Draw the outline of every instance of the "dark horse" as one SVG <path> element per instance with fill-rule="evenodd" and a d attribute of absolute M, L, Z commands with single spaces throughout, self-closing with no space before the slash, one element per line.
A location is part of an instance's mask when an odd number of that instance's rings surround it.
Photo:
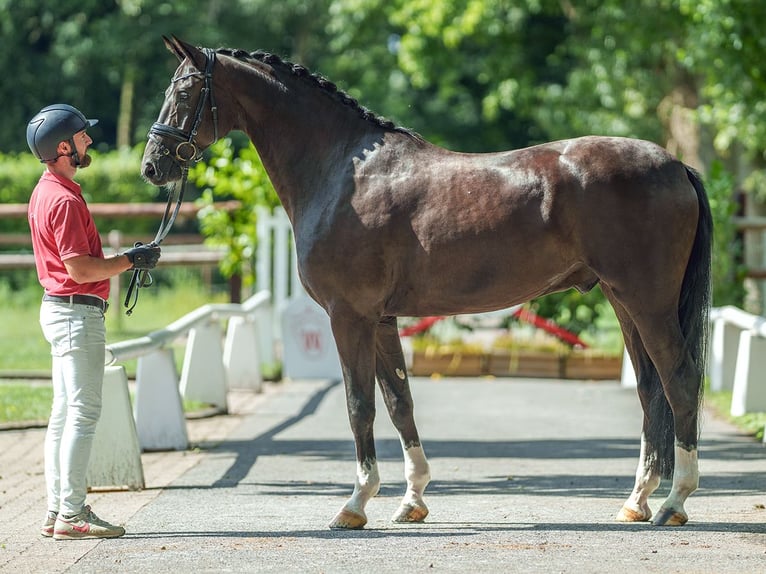
<path fill-rule="evenodd" d="M 644 414 L 640 455 L 634 489 L 617 516 L 620 521 L 647 521 L 653 516 L 647 500 L 663 478 L 672 477 L 672 489 L 653 520 L 656 525 L 682 525 L 688 521 L 683 502 L 698 487 L 698 422 L 710 300 L 711 213 L 702 183 L 694 172 L 652 142 L 610 137 L 585 137 L 499 153 L 477 154 L 456 153 L 432 145 L 414 133 L 375 116 L 327 80 L 269 54 L 195 48 L 173 37 L 164 43 L 180 60 L 144 153 L 142 169 L 145 178 L 158 186 L 181 178 L 186 167 L 221 134 L 240 129 L 251 137 L 293 226 L 301 281 L 307 291 L 328 313 L 342 366 L 350 423 L 356 446 L 357 471 L 354 492 L 329 525 L 334 528 L 361 528 L 366 524 L 365 505 L 380 487 L 373 432 L 376 378 L 403 448 L 407 490 L 393 521 L 420 522 L 429 513 L 422 496 L 431 475 L 413 416 L 413 404 L 397 329 L 397 317 L 472 313 L 505 308 L 547 293 L 573 287 L 584 292 L 599 284 L 615 309 L 638 380 L 638 391 Z"/>

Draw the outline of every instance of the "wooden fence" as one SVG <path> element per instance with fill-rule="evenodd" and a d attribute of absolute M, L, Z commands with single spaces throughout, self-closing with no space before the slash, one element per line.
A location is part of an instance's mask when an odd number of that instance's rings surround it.
<path fill-rule="evenodd" d="M 163 245 L 162 265 L 210 265 L 217 264 L 223 255 L 219 250 L 213 250 L 203 244 L 204 238 L 199 234 L 170 233 L 167 247 Z M 155 203 L 91 203 L 88 208 L 94 217 L 113 218 L 150 218 L 156 220 L 158 227 L 165 210 L 165 204 Z M 34 266 L 34 259 L 31 253 L 31 238 L 29 233 L 1 233 L 0 238 L 0 247 L 18 247 L 21 253 L 5 252 L 0 253 L 0 270 L 7 269 L 29 268 Z M 133 234 L 114 230 L 102 235 L 102 242 L 107 249 L 116 252 L 139 241 L 147 242 L 154 238 L 151 234 Z M 1 204 L 0 209 L 0 218 L 26 219 L 27 215 L 27 204 Z M 196 216 L 200 208 L 191 202 L 180 205 L 176 222 L 180 223 Z M 215 208 L 230 211 L 240 207 L 241 203 L 237 201 L 215 202 Z"/>

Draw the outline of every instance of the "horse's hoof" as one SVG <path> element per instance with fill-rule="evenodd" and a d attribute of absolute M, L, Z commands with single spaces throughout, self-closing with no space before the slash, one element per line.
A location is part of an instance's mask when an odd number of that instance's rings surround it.
<path fill-rule="evenodd" d="M 425 506 L 410 504 L 402 504 L 392 518 L 392 522 L 403 523 L 419 523 L 424 521 L 429 512 Z"/>
<path fill-rule="evenodd" d="M 652 515 L 651 510 L 647 508 L 645 512 L 633 509 L 626 506 L 623 506 L 616 516 L 616 520 L 620 522 L 642 522 L 649 521 Z"/>
<path fill-rule="evenodd" d="M 684 511 L 676 511 L 669 509 L 661 508 L 651 523 L 655 526 L 682 526 L 687 523 L 688 517 Z"/>
<path fill-rule="evenodd" d="M 362 529 L 366 524 L 368 519 L 364 515 L 344 509 L 342 509 L 334 518 L 329 525 L 329 528 L 334 529 Z"/>

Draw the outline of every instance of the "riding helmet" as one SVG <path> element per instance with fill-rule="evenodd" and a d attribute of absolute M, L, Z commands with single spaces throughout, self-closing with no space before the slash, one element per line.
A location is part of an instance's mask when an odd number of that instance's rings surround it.
<path fill-rule="evenodd" d="M 98 123 L 97 119 L 88 119 L 78 110 L 72 106 L 65 104 L 53 104 L 44 108 L 30 120 L 26 132 L 27 142 L 32 153 L 42 162 L 55 160 L 58 156 L 57 151 L 58 144 L 62 141 L 70 140 L 75 134 Z"/>

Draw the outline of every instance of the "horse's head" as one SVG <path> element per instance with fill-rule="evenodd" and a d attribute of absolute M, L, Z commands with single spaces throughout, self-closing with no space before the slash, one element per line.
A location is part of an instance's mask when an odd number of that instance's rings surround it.
<path fill-rule="evenodd" d="M 213 89 L 213 71 L 216 59 L 215 53 L 211 50 L 196 48 L 174 37 L 163 37 L 166 47 L 181 60 L 165 93 L 165 99 L 158 118 L 150 129 L 142 163 L 142 173 L 147 180 L 156 185 L 161 185 L 181 178 L 184 170 L 200 159 L 203 151 L 218 139 L 218 111 Z"/>

